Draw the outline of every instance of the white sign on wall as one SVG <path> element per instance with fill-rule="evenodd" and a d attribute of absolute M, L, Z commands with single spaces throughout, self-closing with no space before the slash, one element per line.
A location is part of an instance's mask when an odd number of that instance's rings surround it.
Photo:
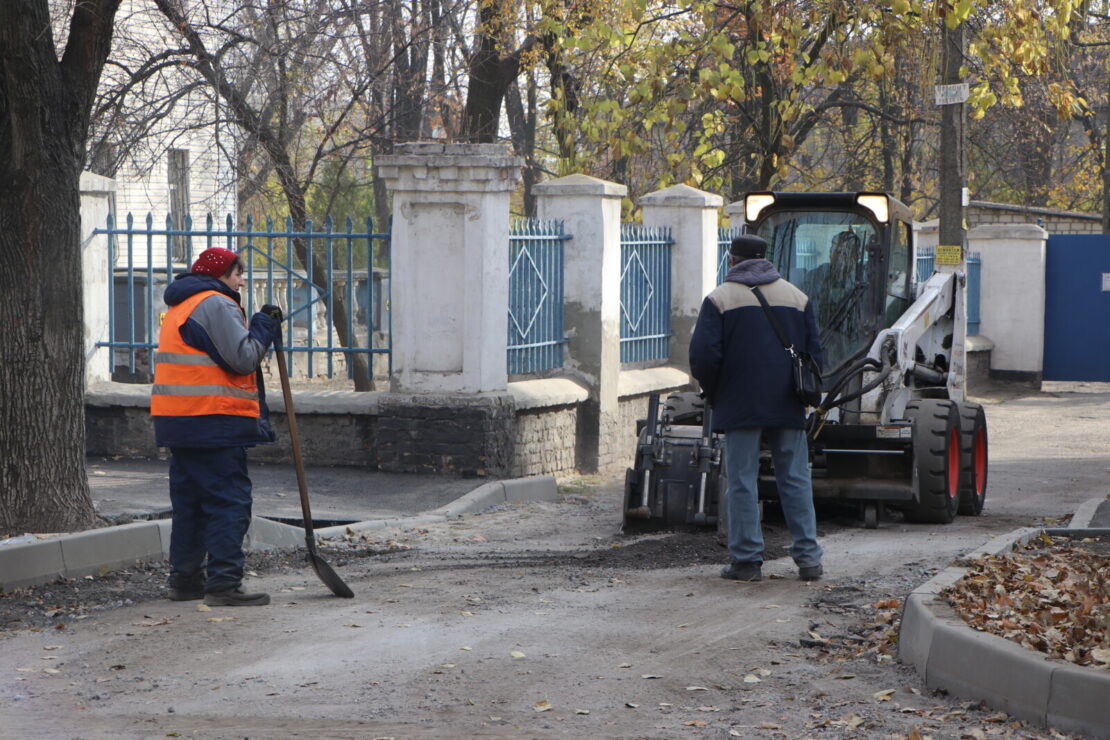
<path fill-rule="evenodd" d="M 1110 273 L 1102 273 L 1102 292 L 1110 292 Z"/>

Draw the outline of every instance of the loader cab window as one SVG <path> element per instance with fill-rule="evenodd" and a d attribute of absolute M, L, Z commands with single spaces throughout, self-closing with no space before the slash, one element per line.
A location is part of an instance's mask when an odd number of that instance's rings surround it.
<path fill-rule="evenodd" d="M 757 233 L 769 242 L 768 259 L 772 261 L 782 276 L 805 292 L 813 305 L 825 356 L 825 375 L 833 372 L 870 344 L 871 336 L 864 313 L 866 306 L 874 305 L 875 283 L 881 291 L 884 283 L 872 279 L 870 273 L 874 266 L 871 262 L 879 238 L 875 225 L 862 215 L 841 211 L 783 211 L 769 215 L 757 228 Z"/>
<path fill-rule="evenodd" d="M 891 226 L 891 247 L 888 266 L 887 293 L 885 303 L 884 328 L 890 327 L 904 314 L 912 300 L 910 295 L 911 285 L 910 277 L 912 273 L 910 241 L 910 225 L 904 222 L 894 221 Z"/>

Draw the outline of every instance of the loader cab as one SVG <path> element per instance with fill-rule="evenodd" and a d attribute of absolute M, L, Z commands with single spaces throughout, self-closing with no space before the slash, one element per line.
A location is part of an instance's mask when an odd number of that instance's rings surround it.
<path fill-rule="evenodd" d="M 890 327 L 912 303 L 912 283 L 911 213 L 905 205 L 883 193 L 790 193 L 766 192 L 748 194 L 744 199 L 747 230 L 768 240 L 768 256 L 783 277 L 806 293 L 813 305 L 825 355 L 824 373 L 829 377 L 866 352 L 880 330 Z"/>

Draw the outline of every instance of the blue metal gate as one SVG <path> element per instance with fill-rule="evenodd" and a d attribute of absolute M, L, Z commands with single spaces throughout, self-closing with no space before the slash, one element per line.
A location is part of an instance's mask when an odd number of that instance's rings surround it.
<path fill-rule="evenodd" d="M 638 224 L 621 223 L 620 328 L 620 359 L 622 363 L 664 360 L 670 357 L 672 297 L 671 274 L 671 251 L 673 244 L 669 228 L 647 227 Z"/>
<path fill-rule="evenodd" d="M 350 217 L 340 229 L 328 218 L 322 231 L 315 231 L 312 220 L 306 222 L 305 232 L 294 232 L 290 218 L 281 229 L 268 218 L 264 229 L 258 229 L 249 215 L 243 227 L 237 227 L 230 214 L 221 228 L 209 214 L 202 228 L 187 215 L 178 226 L 167 215 L 163 228 L 156 227 L 152 213 L 139 225 L 129 213 L 122 228 L 109 216 L 106 228 L 94 231 L 108 236 L 108 262 L 109 340 L 96 345 L 111 348 L 110 367 L 114 377 L 126 370 L 125 381 L 149 382 L 153 369 L 149 357 L 157 345 L 163 291 L 174 273 L 188 270 L 196 254 L 207 247 L 220 246 L 242 253 L 247 270 L 244 303 L 248 315 L 264 302 L 282 305 L 287 318 L 283 325 L 291 373 L 299 359 L 307 376 L 335 375 L 335 359 L 342 356 L 389 354 L 389 233 L 375 233 L 370 218 L 357 227 Z M 337 342 L 334 333 L 337 296 L 346 304 L 346 315 L 339 318 L 351 329 L 347 346 Z M 293 244 L 299 239 L 304 245 L 307 262 L 302 263 Z M 375 333 L 386 335 L 386 346 L 375 344 Z M 322 262 L 325 274 L 314 274 L 315 266 Z"/>
<path fill-rule="evenodd" d="M 570 237 L 564 234 L 562 221 L 521 220 L 510 223 L 510 251 L 507 362 L 509 375 L 524 374 L 561 368 L 563 364 L 564 332 L 564 243 Z"/>
<path fill-rule="evenodd" d="M 1110 235 L 1050 235 L 1046 249 L 1046 292 L 1043 379 L 1048 380 L 1110 382 Z"/>

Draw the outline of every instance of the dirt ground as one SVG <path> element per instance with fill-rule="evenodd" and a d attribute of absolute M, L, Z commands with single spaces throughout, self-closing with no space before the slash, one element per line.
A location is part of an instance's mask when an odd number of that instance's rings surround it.
<path fill-rule="evenodd" d="M 906 524 L 895 515 L 866 531 L 848 510 L 823 510 L 820 522 L 827 577 L 811 585 L 797 580 L 782 522 L 770 516 L 764 582 L 739 585 L 716 577 L 727 557 L 713 532 L 680 532 L 624 537 L 619 533 L 621 488 L 616 478 L 566 481 L 559 502 L 506 507 L 421 529 L 400 528 L 324 548 L 323 555 L 357 594 L 352 600 L 335 599 L 303 564 L 303 553 L 252 553 L 250 587 L 270 591 L 274 603 L 266 608 L 198 610 L 197 602 L 173 603 L 161 598 L 165 566 L 152 565 L 94 578 L 21 590 L 0 597 L 0 738 L 385 738 L 439 737 L 770 738 L 1061 738 L 985 707 L 926 690 L 916 673 L 891 659 L 900 602 L 909 591 L 946 565 L 1001 533 L 1066 517 L 1084 500 L 1106 496 L 1108 390 L 1078 387 L 1033 395 L 1003 388 L 984 395 L 991 435 L 990 491 L 985 515 L 940 526 Z"/>

